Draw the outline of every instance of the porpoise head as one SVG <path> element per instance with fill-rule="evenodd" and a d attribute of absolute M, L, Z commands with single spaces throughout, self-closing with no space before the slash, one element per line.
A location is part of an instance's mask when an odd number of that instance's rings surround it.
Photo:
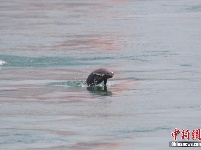
<path fill-rule="evenodd" d="M 106 79 L 111 78 L 114 76 L 114 73 L 104 68 L 99 68 L 101 69 L 98 69 L 92 72 L 94 74 L 102 76 Z"/>
<path fill-rule="evenodd" d="M 110 78 L 112 78 L 114 75 L 114 73 L 104 68 L 99 68 L 101 69 L 98 69 L 94 71 L 90 74 L 86 80 L 87 85 L 91 86 L 99 84 L 103 81 L 104 81 L 104 85 L 108 84 L 107 83 L 107 79 Z"/>

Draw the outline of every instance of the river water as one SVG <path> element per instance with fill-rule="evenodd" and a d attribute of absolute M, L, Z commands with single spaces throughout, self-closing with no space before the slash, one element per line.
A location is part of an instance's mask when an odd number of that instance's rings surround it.
<path fill-rule="evenodd" d="M 41 1 L 37 0 L 15 0 L 6 1 L 2 0 L 0 6 L 0 118 L 0 149 L 19 150 L 51 150 L 70 149 L 117 150 L 150 149 L 154 150 L 169 149 L 169 142 L 174 140 L 171 134 L 175 128 L 188 130 L 199 129 L 201 124 L 200 116 L 201 108 L 201 2 L 197 0 L 104 0 L 97 1 L 65 0 L 50 1 L 46 0 Z M 103 67 L 114 72 L 114 77 L 108 80 L 107 89 L 102 85 L 91 89 L 84 84 L 88 75 L 94 70 Z M 176 138 L 181 141 L 181 133 Z"/>

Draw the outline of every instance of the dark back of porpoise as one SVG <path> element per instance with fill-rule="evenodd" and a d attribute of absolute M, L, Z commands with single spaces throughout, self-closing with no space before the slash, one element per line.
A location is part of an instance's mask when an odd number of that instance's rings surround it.
<path fill-rule="evenodd" d="M 114 73 L 104 68 L 99 68 L 101 69 L 98 69 L 94 71 L 90 74 L 86 80 L 87 85 L 90 86 L 97 85 L 101 83 L 103 81 L 104 81 L 104 85 L 106 85 L 107 81 L 108 78 L 112 78 L 114 75 Z"/>

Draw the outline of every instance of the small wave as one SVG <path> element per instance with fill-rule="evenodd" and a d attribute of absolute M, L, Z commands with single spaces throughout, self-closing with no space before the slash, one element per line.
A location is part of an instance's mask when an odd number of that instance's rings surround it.
<path fill-rule="evenodd" d="M 74 66 L 91 65 L 95 65 L 100 63 L 97 61 L 109 60 L 114 58 L 110 57 L 73 57 L 68 57 L 70 56 L 64 57 L 27 57 L 23 56 L 7 55 L 0 55 L 0 59 L 4 59 L 7 63 L 7 66 L 12 67 L 48 67 L 65 66 Z M 90 61 L 96 61 L 92 63 Z M 1 61 L 1 63 L 3 62 L 5 61 Z"/>
<path fill-rule="evenodd" d="M 1 60 L 0 61 L 0 66 L 6 64 L 6 62 Z"/>
<path fill-rule="evenodd" d="M 127 133 L 140 132 L 154 132 L 160 130 L 169 130 L 172 128 L 168 127 L 157 127 L 153 128 L 142 128 L 130 130 L 122 130 L 117 132 L 123 133 Z"/>

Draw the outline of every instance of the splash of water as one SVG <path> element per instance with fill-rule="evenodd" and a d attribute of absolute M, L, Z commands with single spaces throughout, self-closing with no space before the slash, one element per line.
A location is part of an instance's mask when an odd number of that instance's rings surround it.
<path fill-rule="evenodd" d="M 64 86 L 75 87 L 89 87 L 86 83 L 86 81 L 80 80 L 75 80 L 71 81 L 67 81 L 59 82 L 55 82 L 49 83 L 52 85 Z M 102 88 L 104 87 L 103 83 L 100 84 L 95 86 L 95 87 Z M 110 86 L 114 84 L 108 83 L 107 82 L 107 86 Z"/>
<path fill-rule="evenodd" d="M 49 83 L 52 85 L 64 86 L 75 87 L 87 87 L 86 83 L 84 83 L 86 82 L 81 80 L 77 80 L 75 81 L 71 81 L 57 82 Z"/>
<path fill-rule="evenodd" d="M 0 66 L 4 65 L 5 63 L 6 65 L 6 62 L 1 60 L 0 61 Z"/>

